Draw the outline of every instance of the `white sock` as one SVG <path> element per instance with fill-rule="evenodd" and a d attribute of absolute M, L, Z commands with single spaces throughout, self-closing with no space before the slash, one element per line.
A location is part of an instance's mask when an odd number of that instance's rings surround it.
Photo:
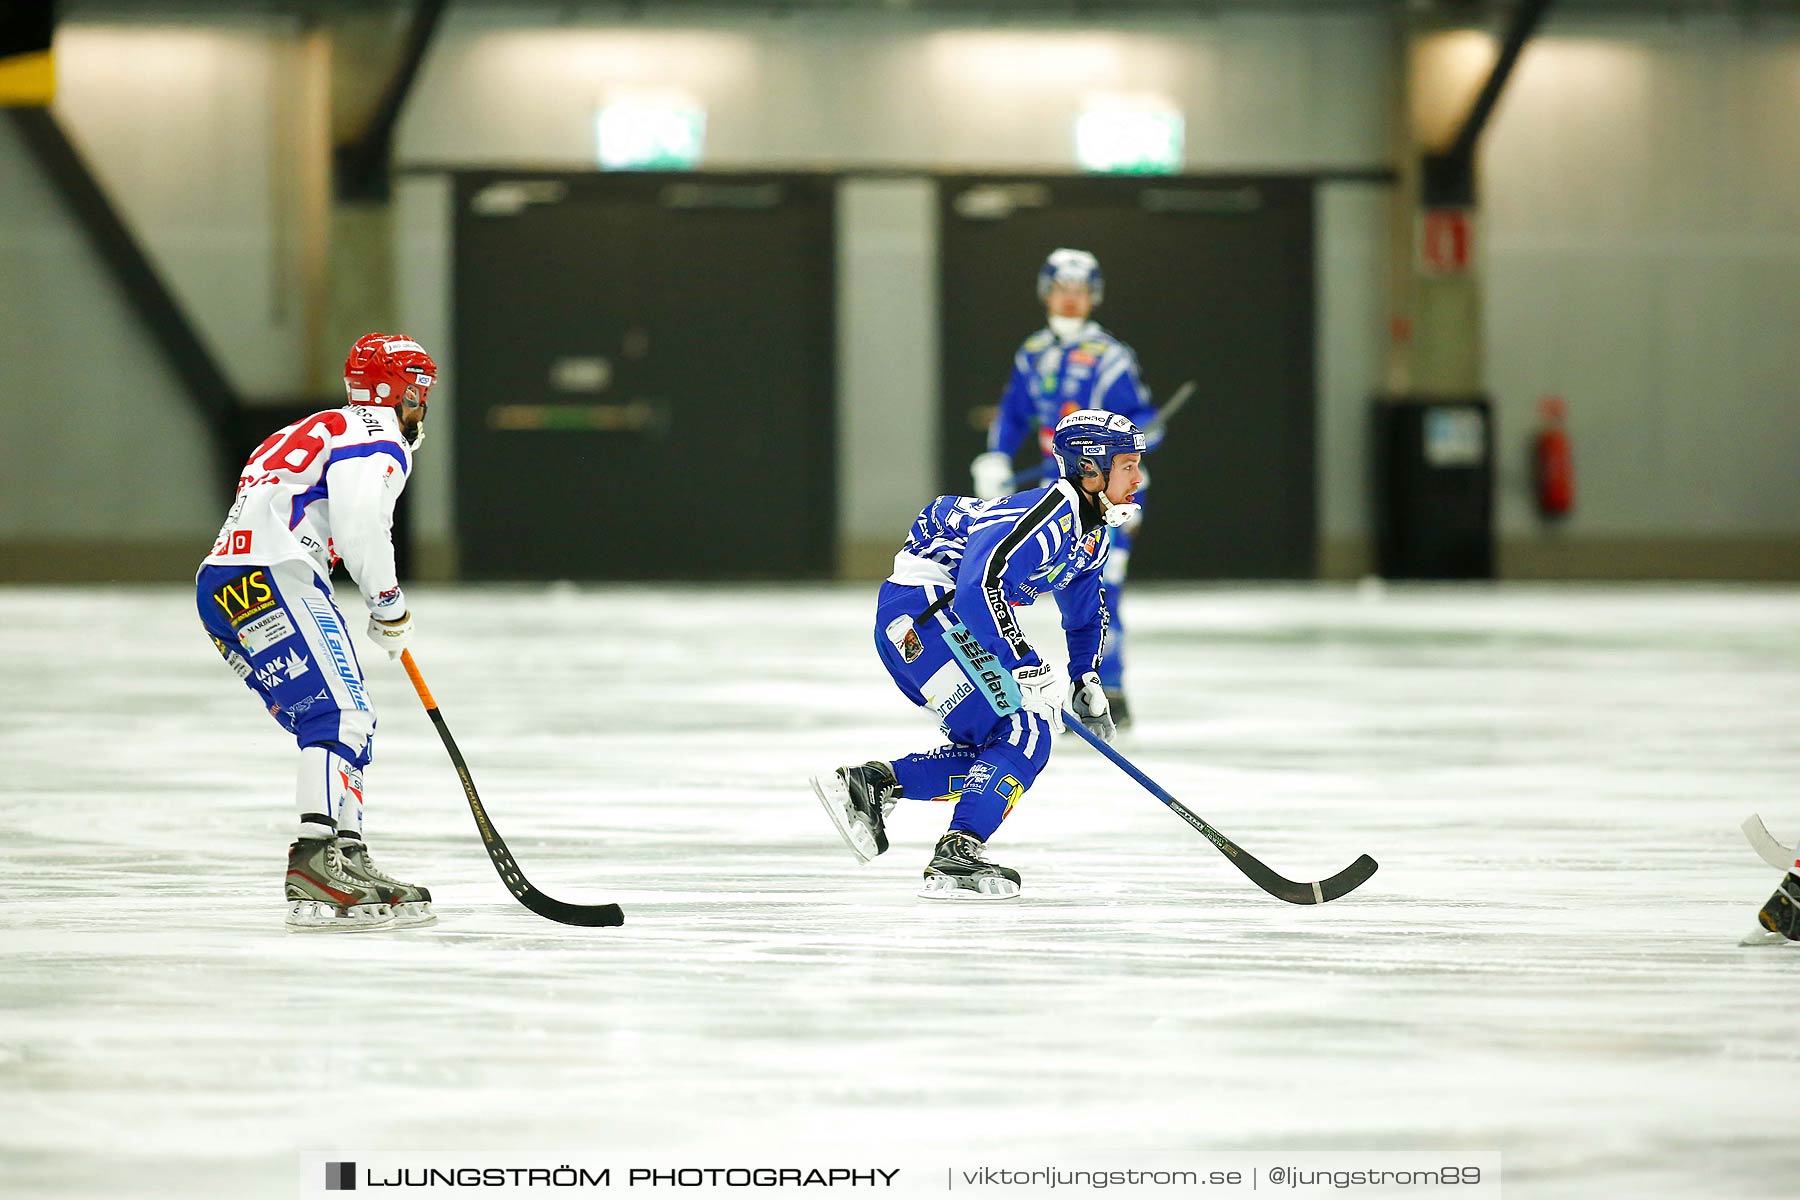
<path fill-rule="evenodd" d="M 336 793 L 336 824 L 339 837 L 361 839 L 363 832 L 363 772 L 346 760 L 333 755 L 333 783 Z"/>
<path fill-rule="evenodd" d="M 296 777 L 296 803 L 300 818 L 301 838 L 361 837 L 363 828 L 362 771 L 350 762 L 323 746 L 303 747 Z"/>

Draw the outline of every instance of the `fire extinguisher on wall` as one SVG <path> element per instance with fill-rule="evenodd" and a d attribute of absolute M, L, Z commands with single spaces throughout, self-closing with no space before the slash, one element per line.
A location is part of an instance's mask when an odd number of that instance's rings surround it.
<path fill-rule="evenodd" d="M 1540 516 L 1547 519 L 1564 518 L 1572 511 L 1574 499 L 1574 477 L 1571 442 L 1565 425 L 1567 408 L 1564 398 L 1558 395 L 1544 395 L 1538 403 L 1539 425 L 1533 440 L 1532 455 L 1534 496 Z"/>

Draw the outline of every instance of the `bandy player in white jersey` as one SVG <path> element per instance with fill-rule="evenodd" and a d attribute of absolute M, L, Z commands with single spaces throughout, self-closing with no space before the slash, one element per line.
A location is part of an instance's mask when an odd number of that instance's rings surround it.
<path fill-rule="evenodd" d="M 275 720 L 295 736 L 300 752 L 294 793 L 300 824 L 286 867 L 287 927 L 297 931 L 345 931 L 433 924 L 429 890 L 393 879 L 372 865 L 363 837 L 363 773 L 370 760 L 375 719 L 345 616 L 335 604 L 329 580 L 333 566 L 341 560 L 356 581 L 368 610 L 368 636 L 396 659 L 412 633 L 412 617 L 398 582 L 391 536 L 392 515 L 422 438 L 427 395 L 438 374 L 433 360 L 417 342 L 403 336 L 376 333 L 357 340 L 344 366 L 347 406 L 315 413 L 274 433 L 251 455 L 238 482 L 235 501 L 197 577 L 197 604 L 202 621 L 227 664 L 262 700 Z"/>

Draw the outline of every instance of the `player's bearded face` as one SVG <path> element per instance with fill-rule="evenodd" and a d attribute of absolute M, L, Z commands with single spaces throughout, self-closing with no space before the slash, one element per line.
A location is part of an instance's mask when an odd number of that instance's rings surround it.
<path fill-rule="evenodd" d="M 1140 454 L 1120 454 L 1113 458 L 1105 489 L 1106 499 L 1115 504 L 1127 503 L 1141 484 L 1143 477 Z"/>
<path fill-rule="evenodd" d="M 425 401 L 423 394 L 417 386 L 409 386 L 405 391 L 399 411 L 399 417 L 404 435 L 409 445 L 416 450 L 424 438 Z"/>

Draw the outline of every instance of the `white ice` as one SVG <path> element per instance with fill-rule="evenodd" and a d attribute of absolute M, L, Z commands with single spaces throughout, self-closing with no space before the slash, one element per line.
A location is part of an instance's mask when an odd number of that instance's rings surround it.
<path fill-rule="evenodd" d="M 6 1196 L 293 1195 L 298 1147 L 701 1150 L 739 1146 L 946 1150 L 1499 1149 L 1512 1197 L 1795 1195 L 1798 951 L 1737 948 L 1776 880 L 1737 832 L 1752 810 L 1791 843 L 1800 829 L 1800 592 L 1749 588 L 1140 589 L 1131 597 L 1133 730 L 1121 745 L 1154 778 L 1284 875 L 1318 879 L 1368 851 L 1382 869 L 1353 896 L 1311 909 L 1264 896 L 1160 804 L 1071 737 L 991 845 L 994 857 L 1024 872 L 1025 896 L 1015 905 L 934 905 L 913 895 L 944 806 L 903 803 L 886 857 L 856 865 L 805 785 L 809 771 L 935 744 L 935 732 L 893 689 L 873 657 L 870 587 L 417 589 L 418 657 L 497 825 L 538 887 L 565 900 L 622 902 L 623 929 L 573 930 L 531 916 L 500 888 L 439 743 L 396 665 L 368 663 L 381 723 L 367 789 L 371 845 L 390 872 L 431 885 L 443 920 L 435 929 L 322 938 L 284 934 L 279 888 L 291 817 L 292 742 L 218 660 L 181 589 L 0 590 L 0 1172 Z"/>

